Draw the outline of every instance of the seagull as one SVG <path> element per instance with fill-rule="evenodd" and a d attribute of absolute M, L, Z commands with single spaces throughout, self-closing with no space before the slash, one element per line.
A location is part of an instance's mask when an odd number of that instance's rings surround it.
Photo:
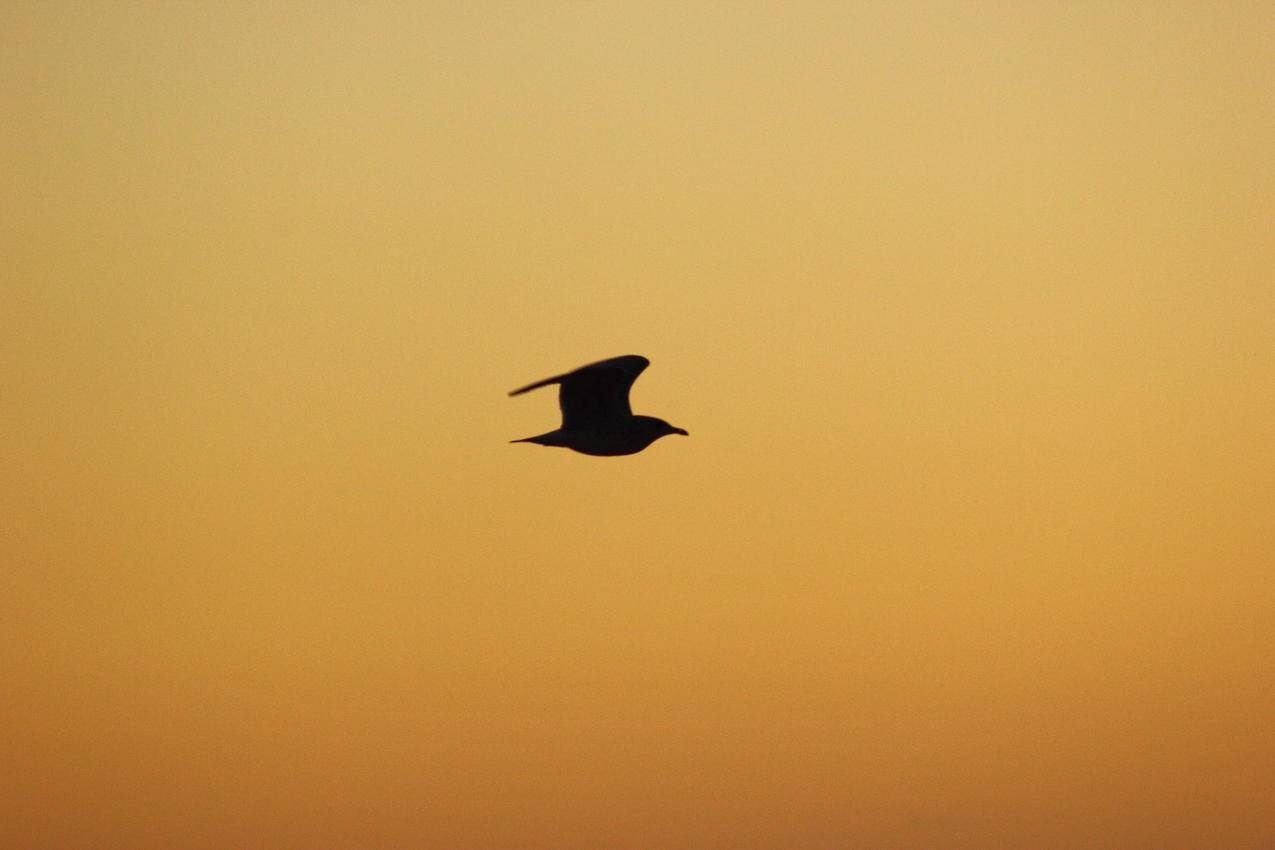
<path fill-rule="evenodd" d="M 675 434 L 688 436 L 688 432 L 661 419 L 632 414 L 628 396 L 632 384 L 649 363 L 648 359 L 639 355 L 624 355 L 590 364 L 567 373 L 535 382 L 509 393 L 514 396 L 551 384 L 559 384 L 559 403 L 563 420 L 560 428 L 540 435 L 513 441 L 568 448 L 580 453 L 597 456 L 612 456 L 636 454 L 664 435 Z"/>

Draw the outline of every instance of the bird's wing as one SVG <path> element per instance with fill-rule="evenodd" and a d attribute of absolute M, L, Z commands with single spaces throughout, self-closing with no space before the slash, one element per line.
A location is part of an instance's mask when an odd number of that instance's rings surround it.
<path fill-rule="evenodd" d="M 568 373 L 539 381 L 511 392 L 510 396 L 555 383 L 560 384 L 559 403 L 563 418 L 562 429 L 604 429 L 623 422 L 632 416 L 628 395 L 633 382 L 650 363 L 646 358 L 638 355 L 625 355 L 587 365 Z"/>

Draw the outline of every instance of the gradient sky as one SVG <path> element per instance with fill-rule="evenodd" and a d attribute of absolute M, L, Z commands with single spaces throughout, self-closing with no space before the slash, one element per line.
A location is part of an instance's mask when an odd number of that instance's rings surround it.
<path fill-rule="evenodd" d="M 0 314 L 0 845 L 45 850 L 387 850 L 793 850 L 872 848 L 1239 848 L 1275 843 L 1275 101 L 1275 6 L 1269 3 L 7 3 L 0 10 L 0 229 L 4 267 Z M 506 390 L 595 359 L 628 353 L 651 357 L 633 402 L 691 431 L 632 457 L 603 459 L 506 442 L 556 425 L 553 391 L 507 399 Z"/>

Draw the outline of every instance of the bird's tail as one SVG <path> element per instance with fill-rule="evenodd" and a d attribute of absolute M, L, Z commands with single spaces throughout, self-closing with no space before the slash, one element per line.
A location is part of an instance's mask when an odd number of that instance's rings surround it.
<path fill-rule="evenodd" d="M 542 434 L 516 440 L 511 440 L 510 443 L 520 443 L 524 442 L 533 443 L 545 446 L 560 446 L 565 444 L 562 441 L 562 435 L 560 429 Z"/>

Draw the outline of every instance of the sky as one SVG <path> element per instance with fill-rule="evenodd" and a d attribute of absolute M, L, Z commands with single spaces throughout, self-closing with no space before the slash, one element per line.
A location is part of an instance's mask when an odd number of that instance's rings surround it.
<path fill-rule="evenodd" d="M 1275 6 L 1261 2 L 914 2 L 6 3 L 0 11 L 0 243 L 0 560 L 0 845 L 48 850 L 419 848 L 454 850 L 1259 847 L 1275 843 L 1275 577 Z M 552 389 L 508 399 L 507 390 L 594 360 L 634 352 L 653 361 L 633 390 L 634 408 L 689 430 L 631 457 L 601 458 L 509 442 L 558 424 Z"/>

